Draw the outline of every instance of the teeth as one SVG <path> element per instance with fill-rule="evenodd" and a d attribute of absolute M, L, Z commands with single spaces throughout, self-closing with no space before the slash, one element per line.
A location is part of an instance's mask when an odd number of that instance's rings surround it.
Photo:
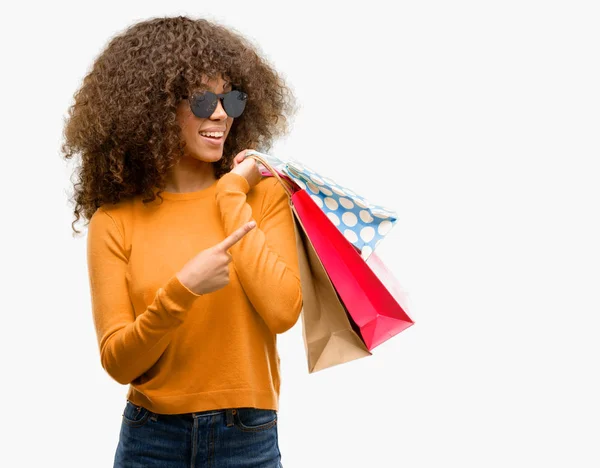
<path fill-rule="evenodd" d="M 224 135 L 224 132 L 200 132 L 200 134 L 204 136 L 221 137 Z"/>

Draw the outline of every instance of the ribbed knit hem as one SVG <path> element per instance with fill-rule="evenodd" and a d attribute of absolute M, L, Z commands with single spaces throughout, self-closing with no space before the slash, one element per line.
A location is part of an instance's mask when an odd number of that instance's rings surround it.
<path fill-rule="evenodd" d="M 179 414 L 221 409 L 248 407 L 263 409 L 272 409 L 278 412 L 279 404 L 279 395 L 273 391 L 265 391 L 250 389 L 235 389 L 189 394 L 162 396 L 155 396 L 147 395 L 138 390 L 131 384 L 126 398 L 134 404 L 140 405 L 157 414 Z"/>

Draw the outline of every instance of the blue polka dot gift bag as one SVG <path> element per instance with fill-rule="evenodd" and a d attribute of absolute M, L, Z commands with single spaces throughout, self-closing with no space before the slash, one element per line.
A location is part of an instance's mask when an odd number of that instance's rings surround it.
<path fill-rule="evenodd" d="M 321 175 L 303 163 L 293 160 L 284 160 L 253 150 L 247 150 L 246 157 L 255 154 L 261 157 L 274 168 L 288 176 L 298 185 L 309 193 L 311 197 L 346 238 L 361 252 L 361 256 L 366 260 L 385 236 L 389 233 L 398 220 L 396 212 L 384 206 L 373 204 L 352 190 L 341 185 L 331 178 Z M 271 174 L 266 170 L 261 170 L 263 175 Z"/>

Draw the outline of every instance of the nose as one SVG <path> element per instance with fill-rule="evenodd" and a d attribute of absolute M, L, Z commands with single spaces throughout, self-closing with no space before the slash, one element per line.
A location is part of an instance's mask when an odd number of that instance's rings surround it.
<path fill-rule="evenodd" d="M 210 118 L 213 120 L 223 120 L 223 118 L 227 118 L 227 115 L 222 104 L 222 99 L 220 98 L 218 99 L 217 100 L 217 105 L 213 113 Z"/>

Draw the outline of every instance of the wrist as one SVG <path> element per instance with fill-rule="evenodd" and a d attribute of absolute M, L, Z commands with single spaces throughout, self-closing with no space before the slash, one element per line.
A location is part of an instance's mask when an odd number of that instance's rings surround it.
<path fill-rule="evenodd" d="M 217 184 L 217 191 L 225 189 L 231 189 L 236 190 L 242 192 L 246 195 L 250 190 L 250 185 L 246 177 L 241 174 L 237 172 L 229 172 L 223 175 Z"/>
<path fill-rule="evenodd" d="M 189 284 L 188 280 L 186 277 L 185 273 L 180 271 L 176 273 L 176 276 L 182 286 L 192 294 L 196 296 L 201 296 L 204 294 L 193 290 Z"/>

